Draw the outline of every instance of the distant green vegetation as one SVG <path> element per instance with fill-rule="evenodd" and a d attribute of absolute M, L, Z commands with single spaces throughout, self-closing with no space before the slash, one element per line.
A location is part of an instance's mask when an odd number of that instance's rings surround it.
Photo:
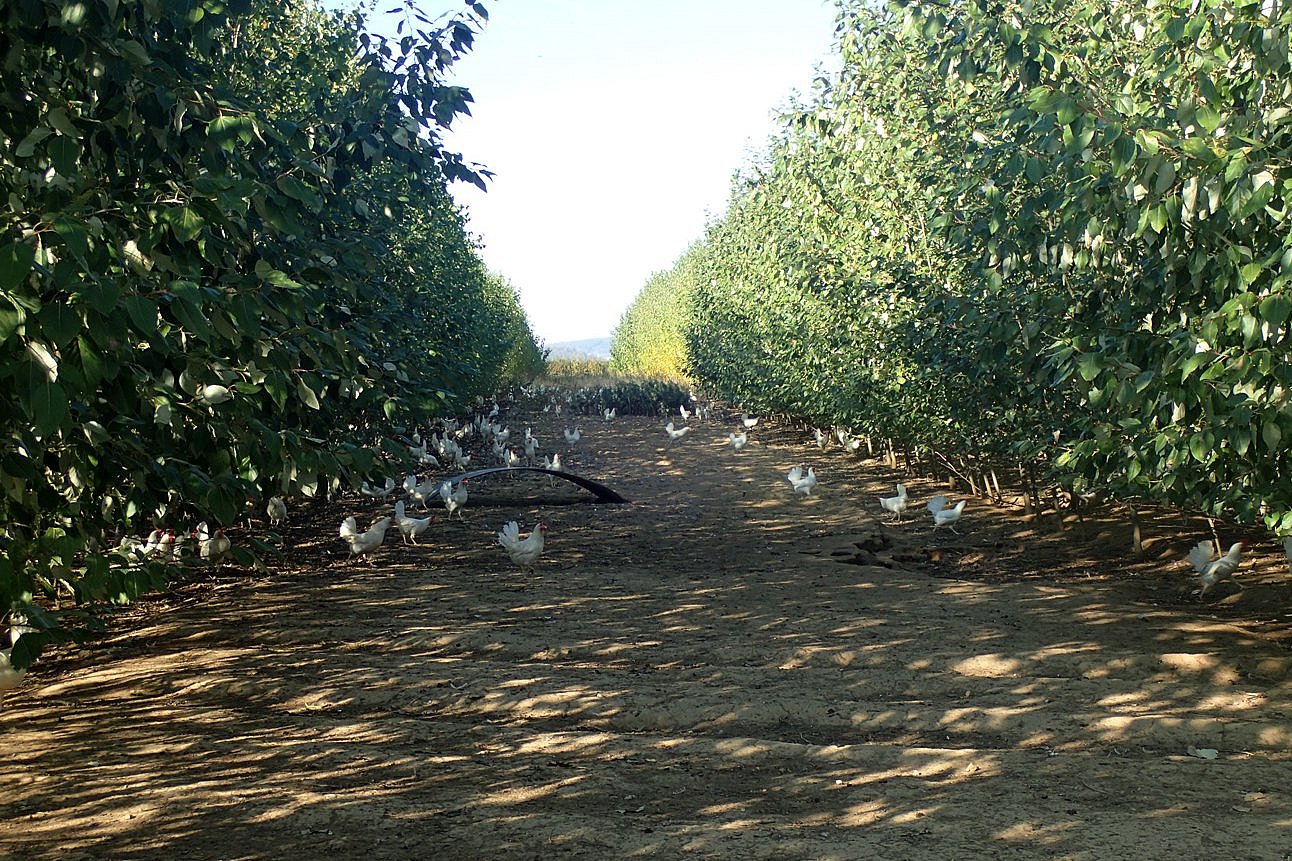
<path fill-rule="evenodd" d="M 565 415 L 602 419 L 606 410 L 614 410 L 618 416 L 677 416 L 679 405 L 694 407 L 687 386 L 677 381 L 669 380 L 603 376 L 566 376 L 546 378 L 522 389 L 525 396 L 531 399 L 530 408 L 549 408 L 560 405 Z"/>
<path fill-rule="evenodd" d="M 610 370 L 614 373 L 666 379 L 685 379 L 689 373 L 685 329 L 700 247 L 694 245 L 669 270 L 653 275 L 624 314 L 612 336 Z"/>
<path fill-rule="evenodd" d="M 544 375 L 550 379 L 567 380 L 574 378 L 605 378 L 611 376 L 609 360 L 588 358 L 571 358 L 547 359 Z"/>

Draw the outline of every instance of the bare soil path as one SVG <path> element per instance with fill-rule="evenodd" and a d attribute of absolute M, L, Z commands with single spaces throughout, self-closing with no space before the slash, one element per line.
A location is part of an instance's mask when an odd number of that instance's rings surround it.
<path fill-rule="evenodd" d="M 1264 546 L 1245 569 L 1245 591 L 1225 590 L 1205 605 L 1192 596 L 1179 554 L 1203 535 L 1159 524 L 1146 561 L 1125 558 L 1125 530 L 1112 518 L 1059 529 L 971 499 L 959 535 L 930 527 L 922 501 L 943 488 L 911 480 L 912 513 L 901 526 L 880 521 L 876 494 L 891 489 L 895 474 L 834 449 L 820 453 L 802 430 L 759 425 L 744 452 L 722 446 L 733 422 L 712 420 L 670 444 L 656 419 L 622 418 L 610 424 L 589 420 L 567 466 L 625 494 L 632 505 L 564 504 L 583 492 L 502 480 L 477 488 L 467 523 L 435 523 L 420 547 L 405 547 L 393 533 L 371 564 L 348 561 L 335 527 L 346 513 L 371 516 L 363 502 L 291 515 L 291 562 L 266 575 L 223 574 L 130 609 L 105 642 L 52 654 L 0 703 L 0 749 L 8 788 L 0 797 L 0 858 L 29 859 L 921 859 L 1292 858 L 1292 683 L 1289 672 L 1287 566 Z M 517 517 L 526 530 L 541 516 L 550 525 L 548 549 L 532 576 L 511 565 L 493 538 L 501 523 Z M 810 498 L 795 497 L 783 475 L 794 464 L 815 465 L 821 484 Z M 560 439 L 559 418 L 536 415 L 535 432 L 547 442 Z"/>

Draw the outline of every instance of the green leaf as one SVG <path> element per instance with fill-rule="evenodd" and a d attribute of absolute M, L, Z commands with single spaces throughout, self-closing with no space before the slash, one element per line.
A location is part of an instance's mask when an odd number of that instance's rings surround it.
<path fill-rule="evenodd" d="M 1099 374 L 1102 368 L 1102 362 L 1101 357 L 1096 354 L 1087 353 L 1080 356 L 1078 363 L 1078 368 L 1081 378 L 1088 382 L 1094 380 Z"/>
<path fill-rule="evenodd" d="M 55 231 L 64 242 L 69 250 L 77 259 L 84 261 L 89 253 L 89 235 L 83 222 L 73 219 L 59 218 L 54 221 Z"/>
<path fill-rule="evenodd" d="M 1266 298 L 1259 304 L 1258 311 L 1261 319 L 1273 326 L 1281 326 L 1292 314 L 1292 300 L 1280 293 Z"/>
<path fill-rule="evenodd" d="M 1167 210 L 1164 205 L 1156 205 L 1149 212 L 1149 221 L 1154 233 L 1161 233 L 1168 223 L 1169 218 Z"/>
<path fill-rule="evenodd" d="M 285 407 L 288 395 L 288 381 L 285 375 L 279 371 L 274 371 L 266 375 L 264 382 L 264 388 L 269 394 L 280 411 Z"/>
<path fill-rule="evenodd" d="M 1213 132 L 1219 127 L 1221 120 L 1221 116 L 1219 112 L 1210 106 L 1201 106 L 1196 110 L 1195 118 L 1199 124 L 1208 132 Z"/>
<path fill-rule="evenodd" d="M 29 396 L 29 407 L 36 432 L 43 437 L 48 437 L 56 432 L 68 414 L 68 400 L 62 387 L 56 382 L 49 381 L 42 376 L 33 373 Z"/>
<path fill-rule="evenodd" d="M 40 323 L 41 331 L 47 340 L 60 347 L 68 343 L 80 331 L 82 323 L 80 314 L 74 309 L 68 305 L 59 303 L 52 303 L 42 308 L 38 318 Z"/>
<path fill-rule="evenodd" d="M 311 212 L 318 212 L 322 209 L 323 203 L 322 198 L 313 190 L 294 177 L 286 174 L 277 183 L 279 189 L 288 196 L 305 204 Z"/>
<path fill-rule="evenodd" d="M 1205 463 L 1211 458 L 1214 445 L 1214 437 L 1208 432 L 1206 433 L 1196 434 L 1190 438 L 1189 445 L 1189 450 L 1194 459 L 1201 463 Z"/>
<path fill-rule="evenodd" d="M 0 342 L 6 341 L 16 333 L 26 320 L 26 312 L 21 307 L 11 304 L 0 297 Z"/>
<path fill-rule="evenodd" d="M 316 410 L 320 409 L 321 405 L 314 391 L 302 380 L 298 380 L 297 391 L 298 397 L 309 407 Z"/>
<path fill-rule="evenodd" d="M 57 137 L 49 142 L 46 149 L 51 162 L 57 173 L 65 177 L 72 177 L 77 173 L 78 165 L 81 155 L 81 147 L 74 139 L 63 137 Z"/>
<path fill-rule="evenodd" d="M 45 139 L 54 133 L 48 127 L 38 126 L 25 136 L 19 143 L 15 149 L 14 153 L 17 158 L 31 158 L 35 153 L 36 147 Z"/>
<path fill-rule="evenodd" d="M 211 327 L 202 311 L 187 298 L 177 295 L 172 301 L 170 307 L 171 312 L 185 328 L 203 340 L 209 340 L 212 335 Z"/>
<path fill-rule="evenodd" d="M 1273 421 L 1265 421 L 1262 427 L 1262 437 L 1268 449 L 1272 452 L 1277 452 L 1282 438 L 1282 433 L 1278 424 Z"/>
<path fill-rule="evenodd" d="M 60 134 L 75 140 L 80 140 L 81 132 L 72 121 L 65 110 L 60 107 L 55 107 L 49 111 L 45 118 L 46 122 Z"/>
<path fill-rule="evenodd" d="M 115 280 L 104 278 L 95 278 L 82 284 L 79 293 L 95 311 L 105 315 L 111 313 L 117 306 L 120 296 L 120 290 Z"/>
<path fill-rule="evenodd" d="M 6 291 L 12 291 L 25 281 L 31 271 L 35 256 L 33 249 L 22 243 L 16 242 L 11 242 L 0 247 L 0 290 Z"/>
<path fill-rule="evenodd" d="M 103 362 L 93 345 L 85 336 L 78 338 L 77 345 L 82 369 L 88 388 L 92 390 L 97 389 L 104 378 Z"/>
<path fill-rule="evenodd" d="M 301 285 L 284 272 L 275 268 L 264 260 L 259 260 L 255 267 L 256 274 L 265 281 L 276 287 L 288 289 L 299 289 Z"/>
<path fill-rule="evenodd" d="M 127 312 L 135 326 L 146 337 L 151 337 L 157 334 L 157 305 L 151 300 L 142 296 L 129 296 L 124 301 Z"/>
<path fill-rule="evenodd" d="M 1160 196 L 1166 193 L 1174 184 L 1176 176 L 1176 169 L 1173 163 L 1169 161 L 1164 161 L 1161 165 L 1157 173 L 1155 185 L 1155 193 Z"/>
<path fill-rule="evenodd" d="M 190 207 L 181 206 L 168 208 L 162 215 L 163 220 L 170 226 L 172 232 L 177 240 L 184 243 L 191 242 L 199 236 L 205 226 L 204 220 Z"/>

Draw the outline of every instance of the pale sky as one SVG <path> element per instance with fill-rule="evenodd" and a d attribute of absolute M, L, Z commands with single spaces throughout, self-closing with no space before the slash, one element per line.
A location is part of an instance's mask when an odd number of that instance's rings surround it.
<path fill-rule="evenodd" d="M 708 218 L 724 211 L 732 176 L 776 129 L 772 116 L 796 92 L 807 94 L 818 69 L 830 61 L 836 6 L 826 0 L 486 0 L 490 18 L 471 53 L 456 66 L 452 82 L 469 87 L 475 100 L 471 117 L 458 118 L 446 144 L 496 173 L 487 193 L 459 183 L 453 193 L 470 211 L 470 230 L 481 238 L 485 263 L 515 284 L 536 334 L 549 343 L 608 336 L 651 273 L 666 269 L 703 231 Z M 461 2 L 422 0 L 422 9 L 430 15 L 461 8 Z"/>

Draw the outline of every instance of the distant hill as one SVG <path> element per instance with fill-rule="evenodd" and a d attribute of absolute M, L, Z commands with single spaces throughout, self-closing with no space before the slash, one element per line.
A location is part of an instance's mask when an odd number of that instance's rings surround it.
<path fill-rule="evenodd" d="M 550 359 L 588 359 L 609 360 L 611 339 L 607 337 L 598 338 L 552 343 L 544 345 L 550 352 Z"/>

